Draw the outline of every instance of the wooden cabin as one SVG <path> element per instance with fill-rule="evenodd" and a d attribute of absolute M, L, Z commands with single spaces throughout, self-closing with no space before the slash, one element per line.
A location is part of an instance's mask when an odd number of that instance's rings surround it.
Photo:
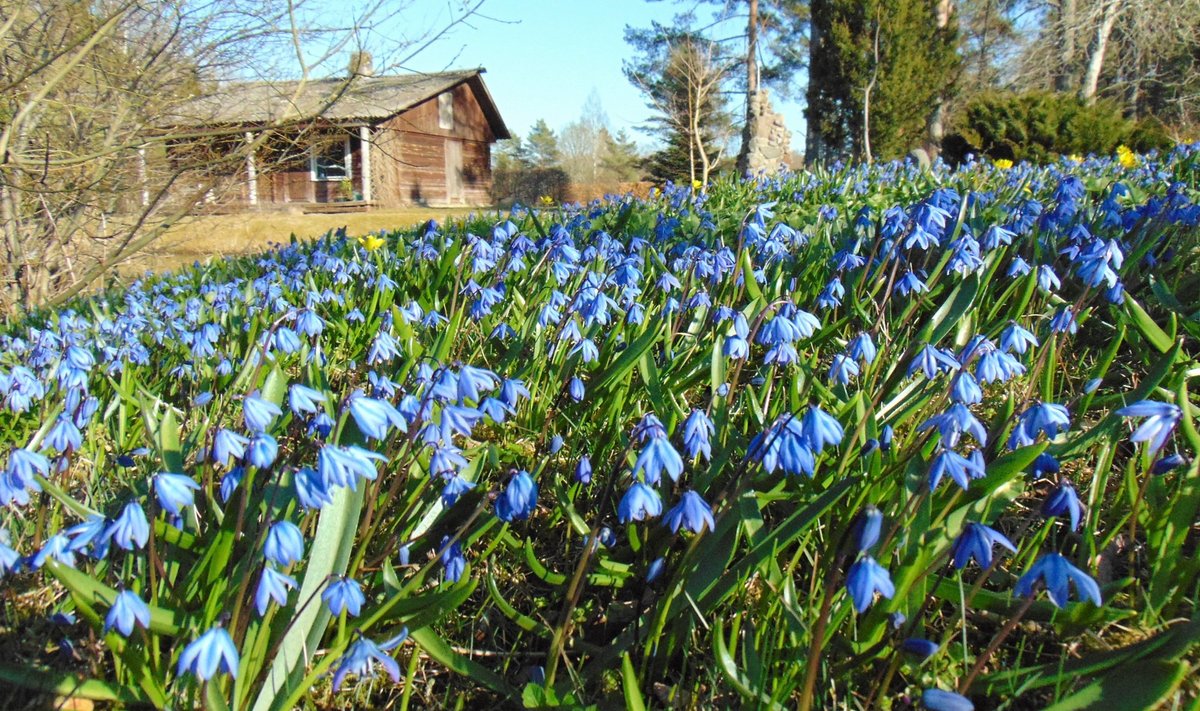
<path fill-rule="evenodd" d="M 176 166 L 186 170 L 181 181 L 183 191 L 214 184 L 203 201 L 221 209 L 264 209 L 294 207 L 314 211 L 416 205 L 488 205 L 492 201 L 491 145 L 499 140 L 511 137 L 483 81 L 483 68 L 465 71 L 378 77 L 355 72 L 351 77 L 318 81 L 232 84 L 209 96 L 190 102 L 180 115 L 169 119 L 173 136 L 166 155 Z"/>

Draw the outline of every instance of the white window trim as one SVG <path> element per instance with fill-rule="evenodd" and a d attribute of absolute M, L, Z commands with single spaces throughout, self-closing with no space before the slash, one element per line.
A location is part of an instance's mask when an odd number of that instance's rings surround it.
<path fill-rule="evenodd" d="M 317 146 L 312 144 L 309 148 L 310 177 L 313 182 L 339 182 L 343 180 L 351 180 L 353 176 L 352 156 L 350 136 L 346 135 L 343 139 L 344 153 L 344 163 L 346 170 L 346 174 L 344 177 L 330 178 L 322 178 L 317 176 Z"/>
<path fill-rule="evenodd" d="M 453 130 L 455 121 L 453 95 L 452 91 L 447 91 L 438 95 L 438 124 L 440 129 L 447 130 Z M 442 119 L 449 119 L 445 121 Z"/>

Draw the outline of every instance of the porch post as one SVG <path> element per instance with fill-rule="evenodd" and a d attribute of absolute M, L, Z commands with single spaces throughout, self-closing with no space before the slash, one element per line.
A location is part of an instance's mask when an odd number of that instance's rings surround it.
<path fill-rule="evenodd" d="M 361 180 L 363 201 L 370 202 L 372 199 L 371 173 L 370 150 L 370 131 L 368 126 L 359 126 L 359 132 L 361 161 L 360 159 Z"/>
<path fill-rule="evenodd" d="M 245 132 L 245 139 L 247 146 L 246 167 L 248 194 L 248 201 L 250 205 L 257 205 L 258 201 L 257 188 L 257 170 L 253 146 L 254 138 L 252 132 Z"/>
<path fill-rule="evenodd" d="M 146 151 L 145 147 L 139 147 L 137 153 L 138 157 L 137 166 L 138 178 L 141 189 L 141 206 L 144 208 L 149 206 L 150 198 L 147 179 L 147 172 Z"/>

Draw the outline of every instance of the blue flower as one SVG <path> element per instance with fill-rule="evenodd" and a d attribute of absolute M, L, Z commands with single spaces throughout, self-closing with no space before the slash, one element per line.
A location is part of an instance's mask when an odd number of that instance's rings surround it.
<path fill-rule="evenodd" d="M 585 396 L 585 387 L 583 382 L 577 377 L 572 377 L 569 383 L 568 388 L 569 396 L 576 402 L 581 402 Z"/>
<path fill-rule="evenodd" d="M 1057 310 L 1050 323 L 1051 332 L 1056 333 L 1064 333 L 1075 334 L 1079 328 L 1072 308 L 1068 305 L 1064 305 Z"/>
<path fill-rule="evenodd" d="M 877 593 L 890 600 L 896 592 L 887 570 L 880 566 L 871 556 L 864 556 L 852 565 L 847 576 L 847 588 L 857 612 L 862 613 L 873 603 L 875 594 Z"/>
<path fill-rule="evenodd" d="M 646 584 L 652 583 L 661 576 L 665 569 L 665 559 L 662 557 L 658 557 L 649 564 L 645 577 Z"/>
<path fill-rule="evenodd" d="M 1066 514 L 1069 518 L 1071 530 L 1076 532 L 1081 518 L 1082 506 L 1075 489 L 1069 482 L 1063 480 L 1044 502 L 1041 510 L 1043 517 L 1056 517 Z"/>
<path fill-rule="evenodd" d="M 149 537 L 149 525 L 142 507 L 135 501 L 129 501 L 116 520 L 111 523 L 104 535 L 106 539 L 111 539 L 116 545 L 124 550 L 132 550 L 136 547 L 141 548 L 145 546 Z"/>
<path fill-rule="evenodd" d="M 695 408 L 684 423 L 684 449 L 690 459 L 701 457 L 710 461 L 712 456 L 711 443 L 711 438 L 715 432 L 714 424 L 704 411 Z"/>
<path fill-rule="evenodd" d="M 640 521 L 659 516 L 662 511 L 662 501 L 656 490 L 641 481 L 635 481 L 620 501 L 618 507 L 618 519 L 622 524 L 631 521 Z"/>
<path fill-rule="evenodd" d="M 956 447 L 961 439 L 961 434 L 965 432 L 971 434 L 979 445 L 984 446 L 987 442 L 987 435 L 986 430 L 980 421 L 964 405 L 955 403 L 946 412 L 933 416 L 918 427 L 918 431 L 924 431 L 936 427 L 941 438 L 943 446 L 950 448 Z"/>
<path fill-rule="evenodd" d="M 657 484 L 661 478 L 661 474 L 664 470 L 673 481 L 677 481 L 683 470 L 684 466 L 682 459 L 666 437 L 657 437 L 650 437 L 637 457 L 631 473 L 635 478 L 641 471 L 645 481 L 650 484 Z"/>
<path fill-rule="evenodd" d="M 106 616 L 102 633 L 106 633 L 111 629 L 116 628 L 122 636 L 127 637 L 132 633 L 135 624 L 145 629 L 149 628 L 151 612 L 149 606 L 135 593 L 129 590 L 122 590 L 115 597 L 113 603 Z"/>
<path fill-rule="evenodd" d="M 71 541 L 65 533 L 61 532 L 48 538 L 41 549 L 29 560 L 30 567 L 34 570 L 40 570 L 48 560 L 52 559 L 68 567 L 75 567 L 75 556 L 71 548 Z"/>
<path fill-rule="evenodd" d="M 903 641 L 900 646 L 901 650 L 918 658 L 924 660 L 934 655 L 939 650 L 939 645 L 933 641 L 921 638 L 908 638 Z"/>
<path fill-rule="evenodd" d="M 442 500 L 445 506 L 449 507 L 454 505 L 460 496 L 474 487 L 475 483 L 471 482 L 456 474 L 446 477 L 446 482 L 441 493 Z"/>
<path fill-rule="evenodd" d="M 269 527 L 263 546 L 263 552 L 266 559 L 280 566 L 287 566 L 303 558 L 305 545 L 302 532 L 297 525 L 289 521 L 277 521 Z"/>
<path fill-rule="evenodd" d="M 1043 451 L 1034 461 L 1031 467 L 1031 474 L 1036 478 L 1046 478 L 1051 474 L 1057 474 L 1060 470 L 1060 464 L 1053 456 Z"/>
<path fill-rule="evenodd" d="M 963 456 L 952 450 L 943 448 L 935 457 L 931 464 L 929 476 L 931 492 L 935 490 L 942 477 L 947 474 L 965 490 L 969 487 L 970 479 L 982 478 L 986 473 L 983 467 L 976 462 Z"/>
<path fill-rule="evenodd" d="M 973 522 L 968 522 L 954 543 L 952 554 L 952 560 L 955 568 L 962 570 L 972 558 L 983 568 L 987 568 L 991 566 L 993 558 L 993 549 L 995 545 L 999 545 L 1015 553 L 1016 549 L 1010 540 L 1001 533 L 985 525 Z"/>
<path fill-rule="evenodd" d="M 691 489 L 684 492 L 679 502 L 667 512 L 662 523 L 676 534 L 681 526 L 695 533 L 701 533 L 707 527 L 710 531 L 715 530 L 715 524 L 710 505 L 697 493 Z"/>
<path fill-rule="evenodd" d="M 326 397 L 322 392 L 301 384 L 292 384 L 289 389 L 289 406 L 294 415 L 307 414 L 316 414 L 320 408 L 320 403 L 325 403 Z"/>
<path fill-rule="evenodd" d="M 440 544 L 441 552 L 439 557 L 444 567 L 445 579 L 452 583 L 457 583 L 465 571 L 466 560 L 462 550 L 461 543 L 457 540 L 451 543 L 449 536 L 444 536 Z"/>
<path fill-rule="evenodd" d="M 250 439 L 227 429 L 221 428 L 215 436 L 211 454 L 211 461 L 227 468 L 232 460 L 239 460 L 244 456 L 246 447 L 249 443 Z"/>
<path fill-rule="evenodd" d="M 589 456 L 585 454 L 582 456 L 577 464 L 574 475 L 575 480 L 585 485 L 591 484 L 593 471 Z"/>
<path fill-rule="evenodd" d="M 1164 474 L 1176 468 L 1184 466 L 1188 463 L 1187 459 L 1182 455 L 1178 453 L 1173 453 L 1155 461 L 1152 467 L 1152 474 L 1159 475 Z"/>
<path fill-rule="evenodd" d="M 1035 562 L 1031 567 L 1017 582 L 1014 588 L 1014 594 L 1020 597 L 1028 597 L 1034 594 L 1036 584 L 1040 581 L 1048 592 L 1052 602 L 1060 608 L 1065 606 L 1069 599 L 1069 583 L 1073 582 L 1076 590 L 1077 598 L 1091 600 L 1097 607 L 1102 604 L 1100 590 L 1095 580 L 1074 566 L 1058 553 L 1048 553 Z"/>
<path fill-rule="evenodd" d="M 844 429 L 838 421 L 815 405 L 811 405 L 801 420 L 802 431 L 809 445 L 819 455 L 826 445 L 833 446 L 839 445 L 844 435 Z"/>
<path fill-rule="evenodd" d="M 99 559 L 106 557 L 109 545 L 109 539 L 104 535 L 107 530 L 108 522 L 103 516 L 91 515 L 86 519 L 64 531 L 71 540 L 69 550 L 76 552 L 90 548 L 92 557 Z"/>
<path fill-rule="evenodd" d="M 358 616 L 365 601 L 365 597 L 362 592 L 360 584 L 354 579 L 344 576 L 339 576 L 330 582 L 322 593 L 321 597 L 333 615 L 340 615 L 344 610 L 351 616 Z"/>
<path fill-rule="evenodd" d="M 773 473 L 776 468 L 781 468 L 785 474 L 793 475 L 804 474 L 811 477 L 815 469 L 815 455 L 801 425 L 800 419 L 790 414 L 784 414 L 777 418 L 773 424 L 764 432 L 752 439 L 748 447 L 747 457 L 753 461 L 760 461 L 767 473 Z"/>
<path fill-rule="evenodd" d="M 922 371 L 928 379 L 933 379 L 940 373 L 958 369 L 960 366 L 953 354 L 926 343 L 908 366 L 907 375 L 911 376 L 918 370 Z"/>
<path fill-rule="evenodd" d="M 881 533 L 883 518 L 882 512 L 876 507 L 869 504 L 860 515 L 854 526 L 854 538 L 858 552 L 865 552 L 875 545 L 879 540 Z"/>
<path fill-rule="evenodd" d="M 213 627 L 185 647 L 180 656 L 177 667 L 177 675 L 181 676 L 189 671 L 202 681 L 207 681 L 223 670 L 236 679 L 239 663 L 239 654 L 228 632 L 222 627 Z"/>
<path fill-rule="evenodd" d="M 929 711 L 974 711 L 974 705 L 969 699 L 957 693 L 934 688 L 928 688 L 922 694 L 921 703 Z"/>
<path fill-rule="evenodd" d="M 1040 344 L 1034 334 L 1022 327 L 1014 321 L 1011 321 L 1009 325 L 1002 333 L 1000 339 L 1000 347 L 1006 351 L 1014 352 L 1018 354 L 1024 354 L 1030 346 L 1036 347 Z"/>
<path fill-rule="evenodd" d="M 368 437 L 378 440 L 382 440 L 386 438 L 390 429 L 394 427 L 403 432 L 407 432 L 407 422 L 401 413 L 389 402 L 368 397 L 359 391 L 351 395 L 349 403 L 350 412 L 360 430 Z"/>
<path fill-rule="evenodd" d="M 270 426 L 275 418 L 282 415 L 282 410 L 275 404 L 261 398 L 256 393 L 245 397 L 243 401 L 243 415 L 246 426 L 253 433 L 265 432 Z"/>
<path fill-rule="evenodd" d="M 282 573 L 267 565 L 263 569 L 255 596 L 256 609 L 260 617 L 264 616 L 272 599 L 281 606 L 287 605 L 288 591 L 297 587 L 297 580 L 286 574 Z"/>
<path fill-rule="evenodd" d="M 538 486 L 528 472 L 522 470 L 518 472 L 510 479 L 506 488 L 497 498 L 495 504 L 495 514 L 503 521 L 508 522 L 527 519 L 536 507 L 538 492 Z"/>
<path fill-rule="evenodd" d="M 180 516 L 183 507 L 192 506 L 194 502 L 194 492 L 200 489 L 200 485 L 186 475 L 176 473 L 160 472 L 153 477 L 153 485 L 159 505 L 173 516 Z"/>
<path fill-rule="evenodd" d="M 359 478 L 374 480 L 378 476 L 374 462 L 379 461 L 387 461 L 386 457 L 378 453 L 355 446 L 342 447 L 334 445 L 326 445 L 319 451 L 317 470 L 326 488 L 334 486 L 346 486 L 355 491 Z"/>
<path fill-rule="evenodd" d="M 851 355 L 838 353 L 834 356 L 832 362 L 828 375 L 829 381 L 845 386 L 849 384 L 853 378 L 860 374 L 860 368 L 858 363 Z"/>
<path fill-rule="evenodd" d="M 251 464 L 259 469 L 268 469 L 274 462 L 278 453 L 278 444 L 274 437 L 266 433 L 259 433 L 251 439 L 247 458 Z"/>
<path fill-rule="evenodd" d="M 303 508 L 311 510 L 322 508 L 333 501 L 332 493 L 328 490 L 322 477 L 313 469 L 306 467 L 300 469 L 294 474 L 293 481 L 298 501 Z"/>
<path fill-rule="evenodd" d="M 402 643 L 409 636 L 406 626 L 396 637 L 381 644 L 377 644 L 360 635 L 350 646 L 340 659 L 338 666 L 334 673 L 333 690 L 338 691 L 346 676 L 352 673 L 361 679 L 373 676 L 372 661 L 378 662 L 396 684 L 400 681 L 400 670 L 397 661 L 386 652 Z"/>
<path fill-rule="evenodd" d="M 470 437 L 475 426 L 484 416 L 476 409 L 453 405 L 447 405 L 442 408 L 441 413 L 440 432 L 443 442 L 450 442 L 454 434 L 459 434 L 465 437 Z"/>
<path fill-rule="evenodd" d="M 1129 439 L 1133 442 L 1149 441 L 1150 452 L 1156 452 L 1161 449 L 1172 432 L 1181 420 L 1183 415 L 1181 408 L 1173 404 L 1147 400 L 1143 400 L 1117 410 L 1116 414 L 1125 417 L 1147 417 Z"/>

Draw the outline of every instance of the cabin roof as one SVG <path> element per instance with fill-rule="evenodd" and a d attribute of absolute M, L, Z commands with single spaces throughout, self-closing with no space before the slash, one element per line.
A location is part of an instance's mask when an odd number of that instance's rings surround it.
<path fill-rule="evenodd" d="M 512 137 L 482 79 L 483 68 L 476 69 L 423 74 L 419 73 L 389 76 L 356 76 L 306 81 L 229 83 L 211 94 L 183 104 L 173 116 L 166 117 L 165 123 L 175 126 L 264 126 L 308 121 L 318 119 L 342 123 L 376 124 L 464 83 L 470 86 L 497 139 L 506 139 Z"/>

